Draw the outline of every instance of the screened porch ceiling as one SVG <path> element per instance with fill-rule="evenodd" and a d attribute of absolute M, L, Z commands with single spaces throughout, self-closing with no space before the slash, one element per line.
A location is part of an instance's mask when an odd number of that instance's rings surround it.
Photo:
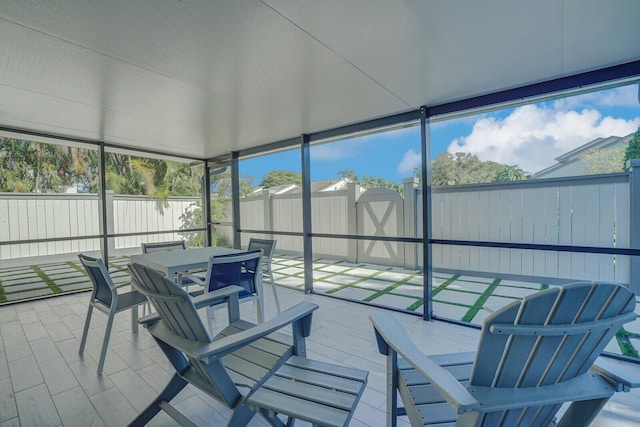
<path fill-rule="evenodd" d="M 0 4 L 0 126 L 77 137 L 167 153 L 206 158 L 361 121 L 561 77 L 640 60 L 640 4 L 637 0 L 489 1 L 315 0 L 135 0 L 43 2 L 39 0 L 3 0 Z"/>

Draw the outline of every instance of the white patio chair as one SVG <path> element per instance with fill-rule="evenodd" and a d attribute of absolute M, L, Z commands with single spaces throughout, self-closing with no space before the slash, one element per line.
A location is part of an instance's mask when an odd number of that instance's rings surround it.
<path fill-rule="evenodd" d="M 262 267 L 263 277 L 268 277 L 270 281 L 276 305 L 277 311 L 279 313 L 281 312 L 281 308 L 277 292 L 276 284 L 273 276 L 272 267 L 272 261 L 275 251 L 277 240 L 261 239 L 251 238 L 249 242 L 248 249 L 250 251 L 261 249 L 263 250 Z"/>
<path fill-rule="evenodd" d="M 128 292 L 118 293 L 117 289 L 127 285 L 125 284 L 115 286 L 104 263 L 101 259 L 94 258 L 81 254 L 77 255 L 91 280 L 93 287 L 80 345 L 79 354 L 83 354 L 89 329 L 92 313 L 94 308 L 108 315 L 108 318 L 101 351 L 98 364 L 97 373 L 102 374 L 112 327 L 114 318 L 116 313 L 126 310 L 131 310 L 132 320 L 132 329 L 135 334 L 138 330 L 138 323 L 137 323 L 138 311 L 137 306 L 147 303 L 146 297 L 135 290 Z"/>
<path fill-rule="evenodd" d="M 184 250 L 188 248 L 185 240 L 177 240 L 175 241 L 145 243 L 141 243 L 141 249 L 144 254 L 167 251 Z M 182 273 L 178 273 L 175 279 L 177 284 L 180 286 L 185 286 L 187 290 L 193 297 L 201 294 L 205 291 L 200 290 L 189 292 L 189 285 L 194 284 L 199 284 L 198 280 L 194 280 L 193 273 L 188 274 Z"/>

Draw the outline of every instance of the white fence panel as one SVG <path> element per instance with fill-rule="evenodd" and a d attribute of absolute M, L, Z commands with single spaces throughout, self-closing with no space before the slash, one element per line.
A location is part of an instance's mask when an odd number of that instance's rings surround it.
<path fill-rule="evenodd" d="M 614 238 L 615 246 L 621 248 L 626 248 L 630 247 L 630 232 L 631 234 L 630 223 L 631 219 L 629 214 L 630 210 L 629 188 L 628 184 L 623 184 L 619 183 L 615 185 L 615 204 L 613 205 L 615 213 L 615 233 Z M 631 268 L 630 264 L 631 260 L 629 256 L 615 256 L 615 269 L 614 282 L 619 283 L 626 283 L 629 279 L 629 272 Z"/>
<path fill-rule="evenodd" d="M 240 199 L 240 211 L 241 229 L 256 229 L 260 230 L 265 229 L 269 229 L 270 224 L 265 224 L 265 199 L 261 196 L 255 197 L 248 197 Z M 244 244 L 248 244 L 248 240 L 247 242 Z"/>
<path fill-rule="evenodd" d="M 312 214 L 312 228 L 315 233 L 338 234 L 349 234 L 353 232 L 349 230 L 348 217 L 349 208 L 347 205 L 348 198 L 346 189 L 341 191 L 323 192 L 319 192 L 313 193 L 311 198 Z M 348 257 L 348 239 L 315 238 L 313 241 L 313 251 L 316 256 Z"/>
<path fill-rule="evenodd" d="M 98 196 L 94 194 L 36 194 L 12 193 L 0 195 L 0 241 L 5 242 L 24 240 L 36 240 L 81 237 L 100 234 L 100 220 Z M 162 213 L 157 208 L 155 201 L 141 196 L 113 196 L 113 219 L 115 232 L 120 233 L 149 232 L 178 229 L 182 224 L 180 217 L 198 198 L 184 197 L 170 198 Z M 1 245 L 0 250 L 0 259 L 6 259 L 100 250 L 101 240 L 97 238 L 9 245 Z M 173 240 L 183 238 L 177 233 L 116 238 L 116 249 L 139 247 L 142 241 L 150 241 Z"/>
<path fill-rule="evenodd" d="M 200 199 L 188 197 L 169 198 L 166 205 L 160 210 L 156 200 L 140 196 L 114 196 L 113 200 L 114 212 L 114 233 L 121 234 L 143 232 L 160 232 L 164 230 L 179 230 L 183 223 L 180 218 L 190 206 Z M 179 240 L 183 238 L 179 233 L 164 233 L 154 235 L 132 236 L 116 237 L 115 242 L 115 248 L 120 249 L 140 247 L 143 242 L 153 242 Z"/>
<path fill-rule="evenodd" d="M 272 198 L 272 212 L 271 217 L 273 230 L 289 232 L 302 232 L 303 228 L 302 219 L 302 198 L 300 193 L 293 195 L 274 195 Z M 290 253 L 303 253 L 303 238 L 296 236 L 278 236 L 278 250 L 286 251 Z"/>
<path fill-rule="evenodd" d="M 566 179 L 473 185 L 462 187 L 435 187 L 432 196 L 433 239 L 603 247 L 629 247 L 629 184 L 622 175 L 617 177 L 574 177 Z M 493 248 L 479 248 L 450 245 L 435 245 L 433 256 L 434 267 L 452 270 L 487 272 L 524 276 L 629 282 L 629 257 L 585 253 Z"/>
<path fill-rule="evenodd" d="M 99 223 L 97 213 L 97 195 L 77 194 L 53 194 L 9 193 L 0 195 L 0 241 L 7 242 L 23 240 L 39 240 L 53 238 L 71 238 L 99 234 Z M 68 241 L 3 245 L 0 249 L 0 259 L 6 259 L 37 256 L 86 250 L 93 250 L 99 248 L 99 240 L 72 240 Z"/>

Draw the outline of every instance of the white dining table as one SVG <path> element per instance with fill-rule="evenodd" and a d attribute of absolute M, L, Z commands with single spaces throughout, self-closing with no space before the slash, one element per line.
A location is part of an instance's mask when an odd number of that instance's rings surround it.
<path fill-rule="evenodd" d="M 239 249 L 211 246 L 213 247 L 191 248 L 183 250 L 162 251 L 145 254 L 132 255 L 130 259 L 132 263 L 137 263 L 161 272 L 170 278 L 174 278 L 177 273 L 198 269 L 207 269 L 210 257 L 215 256 L 247 252 Z"/>
<path fill-rule="evenodd" d="M 245 253 L 245 250 L 221 247 L 215 247 L 191 248 L 182 250 L 162 251 L 144 254 L 131 255 L 130 260 L 133 263 L 137 263 L 161 272 L 173 280 L 178 273 L 184 272 L 196 269 L 207 269 L 210 257 L 215 256 Z M 257 290 L 256 288 L 258 307 L 258 322 L 262 323 L 264 316 L 264 303 L 262 285 L 262 274 L 258 276 Z"/>

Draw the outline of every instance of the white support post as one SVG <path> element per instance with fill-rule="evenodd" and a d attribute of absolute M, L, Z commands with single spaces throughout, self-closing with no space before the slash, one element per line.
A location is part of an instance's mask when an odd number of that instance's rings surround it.
<path fill-rule="evenodd" d="M 357 200 L 360 193 L 360 184 L 353 182 L 348 182 L 347 187 L 347 234 L 352 235 L 357 235 Z M 358 241 L 350 238 L 348 241 L 347 257 L 347 261 L 351 263 L 356 263 L 358 258 Z"/>
<path fill-rule="evenodd" d="M 640 159 L 632 159 L 627 162 L 629 173 L 629 218 L 630 248 L 635 249 L 640 249 L 640 223 L 635 219 L 640 218 Z M 640 292 L 640 257 L 636 256 L 630 256 L 630 272 L 629 285 L 631 290 L 638 295 Z"/>
<path fill-rule="evenodd" d="M 404 193 L 404 224 L 403 237 L 417 237 L 417 227 L 416 220 L 417 216 L 416 193 L 419 181 L 414 177 L 403 179 Z M 412 270 L 418 268 L 418 262 L 417 257 L 418 253 L 417 248 L 417 244 L 410 243 L 406 243 L 404 253 L 404 268 Z"/>
<path fill-rule="evenodd" d="M 266 188 L 262 190 L 263 203 L 264 223 L 264 229 L 266 230 L 273 231 L 273 220 L 272 222 L 273 214 L 273 205 L 271 195 L 269 190 L 270 189 Z M 270 235 L 263 235 L 263 239 L 271 239 L 274 238 Z"/>

